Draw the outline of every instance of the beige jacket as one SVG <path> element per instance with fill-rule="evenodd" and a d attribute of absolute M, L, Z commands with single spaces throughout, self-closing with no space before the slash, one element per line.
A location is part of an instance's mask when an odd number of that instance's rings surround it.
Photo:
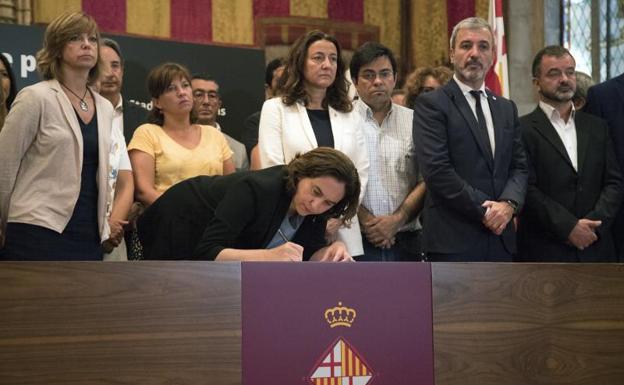
<path fill-rule="evenodd" d="M 23 89 L 17 96 L 0 135 L 0 243 L 2 240 L 7 221 L 38 225 L 61 233 L 69 222 L 80 191 L 83 150 L 83 139 L 75 111 L 57 80 L 41 82 Z M 109 231 L 106 215 L 107 185 L 110 139 L 113 109 L 109 101 L 92 91 L 95 98 L 97 116 L 99 161 L 97 178 L 98 188 L 98 222 L 101 239 L 106 239 Z"/>

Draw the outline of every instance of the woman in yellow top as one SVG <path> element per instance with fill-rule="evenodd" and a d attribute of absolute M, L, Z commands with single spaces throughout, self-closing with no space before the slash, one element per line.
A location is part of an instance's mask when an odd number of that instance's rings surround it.
<path fill-rule="evenodd" d="M 128 147 L 135 179 L 136 199 L 146 206 L 150 205 L 171 186 L 183 180 L 200 175 L 226 175 L 235 171 L 231 150 L 228 146 L 225 137 L 215 127 L 192 124 L 193 100 L 189 71 L 178 63 L 164 63 L 155 68 L 149 73 L 147 83 L 154 107 L 149 118 L 150 123 L 142 125 L 136 130 Z"/>

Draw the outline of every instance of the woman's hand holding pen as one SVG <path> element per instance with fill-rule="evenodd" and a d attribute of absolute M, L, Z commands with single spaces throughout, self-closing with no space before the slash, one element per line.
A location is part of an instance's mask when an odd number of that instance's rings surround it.
<path fill-rule="evenodd" d="M 289 242 L 285 243 L 267 251 L 271 254 L 270 260 L 277 261 L 302 261 L 303 257 L 303 247 L 295 243 Z"/>

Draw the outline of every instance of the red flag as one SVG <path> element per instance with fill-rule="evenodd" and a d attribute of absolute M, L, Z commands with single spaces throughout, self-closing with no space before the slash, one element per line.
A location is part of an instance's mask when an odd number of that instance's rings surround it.
<path fill-rule="evenodd" d="M 496 44 L 496 55 L 492 66 L 486 75 L 485 84 L 495 94 L 509 98 L 509 88 L 508 71 L 507 52 L 504 29 L 502 0 L 489 0 L 489 15 L 488 19 L 493 31 Z"/>

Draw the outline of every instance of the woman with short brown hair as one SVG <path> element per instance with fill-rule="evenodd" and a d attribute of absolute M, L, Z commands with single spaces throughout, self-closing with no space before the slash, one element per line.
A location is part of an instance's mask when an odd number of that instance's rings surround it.
<path fill-rule="evenodd" d="M 152 98 L 153 108 L 148 119 L 150 123 L 138 126 L 128 147 L 135 179 L 136 199 L 147 207 L 170 187 L 179 181 L 199 175 L 222 175 L 234 172 L 235 168 L 232 158 L 232 153 L 223 134 L 213 127 L 196 124 L 192 124 L 193 118 L 193 98 L 191 86 L 191 75 L 185 67 L 176 63 L 164 63 L 154 68 L 147 76 L 148 90 Z"/>
<path fill-rule="evenodd" d="M 37 53 L 38 69 L 45 80 L 22 90 L 17 96 L 8 115 L 0 137 L 0 244 L 3 239 L 5 244 L 1 259 L 16 260 L 102 260 L 101 242 L 111 236 L 120 238 L 123 234 L 111 234 L 106 215 L 112 107 L 110 103 L 87 86 L 98 77 L 100 63 L 99 50 L 100 35 L 94 18 L 82 12 L 64 13 L 49 24 L 44 35 L 43 48 Z"/>

